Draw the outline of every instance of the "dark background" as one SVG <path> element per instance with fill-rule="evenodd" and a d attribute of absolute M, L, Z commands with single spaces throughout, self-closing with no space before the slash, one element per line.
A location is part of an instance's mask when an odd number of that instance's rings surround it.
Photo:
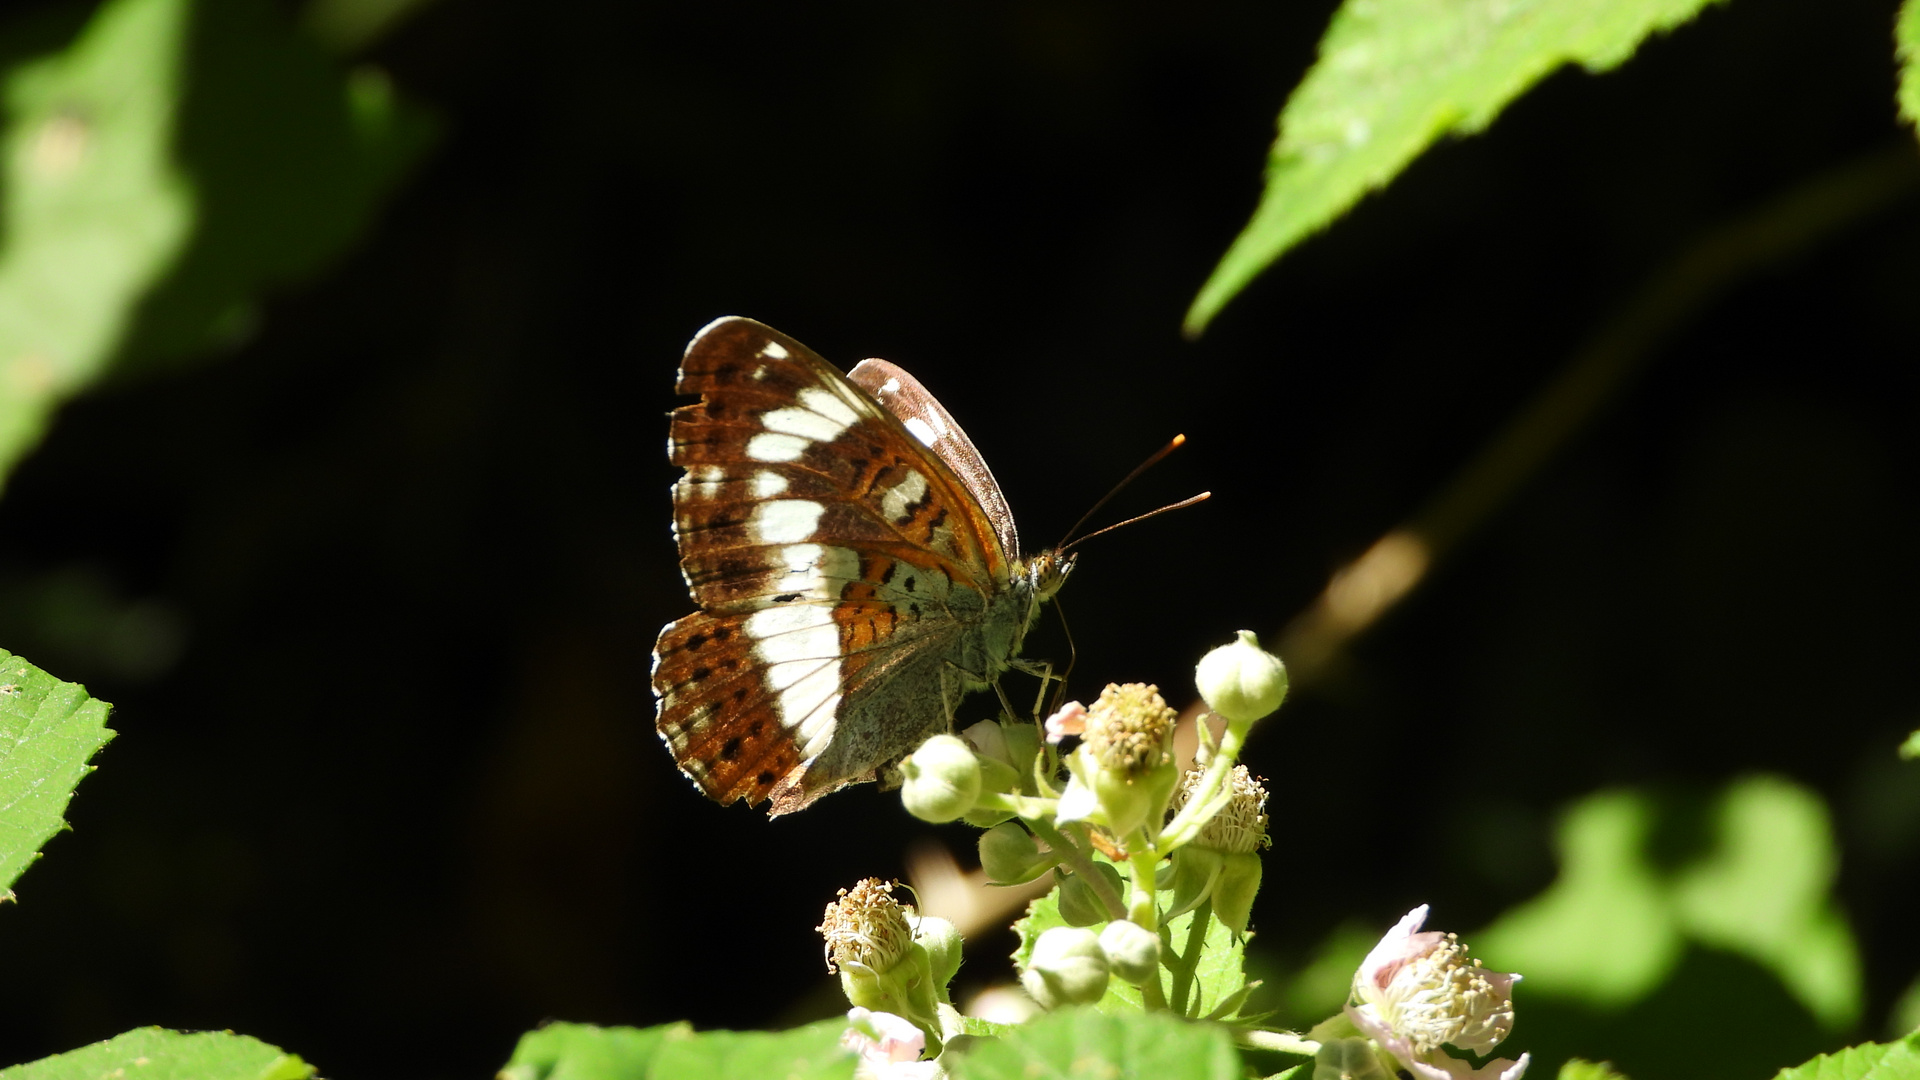
<path fill-rule="evenodd" d="M 1095 542 L 1063 597 L 1079 643 L 1078 694 L 1112 679 L 1155 681 L 1184 703 L 1194 660 L 1242 626 L 1273 634 L 1348 560 L 1421 504 L 1672 256 L 1707 229 L 1846 162 L 1897 145 L 1890 0 L 1739 0 L 1658 41 L 1613 74 L 1557 73 L 1478 138 L 1445 144 L 1260 280 L 1196 343 L 1178 334 L 1184 307 L 1253 208 L 1275 115 L 1309 63 L 1332 3 L 644 4 L 610 0 L 442 0 L 369 55 L 441 119 L 443 137 L 350 258 L 271 301 L 250 340 L 187 372 L 126 378 L 69 406 L 0 504 L 5 645 L 115 703 L 116 738 L 0 924 L 0 1060 L 23 1061 L 145 1024 L 241 1030 L 300 1053 L 335 1078 L 488 1076 L 541 1019 L 752 1027 L 830 1011 L 814 926 L 836 887 L 902 872 L 905 845 L 930 831 L 869 787 L 780 821 L 701 800 L 650 731 L 649 648 L 661 624 L 689 610 L 670 537 L 665 422 L 679 350 L 712 317 L 744 313 L 786 330 L 841 365 L 879 355 L 911 367 L 964 423 L 998 474 L 1031 544 L 1057 537 L 1121 472 L 1176 431 L 1192 444 L 1122 497 L 1114 516 L 1212 488 L 1212 503 Z M 1920 642 L 1920 375 L 1912 362 L 1920 199 L 1904 199 L 1691 312 L 1626 392 L 1360 646 L 1341 677 L 1304 690 L 1251 742 L 1247 762 L 1275 781 L 1273 837 L 1289 853 L 1255 909 L 1264 956 L 1295 960 L 1348 915 L 1383 927 L 1422 900 L 1445 927 L 1471 930 L 1550 882 L 1552 811 L 1609 784 L 1692 792 L 1756 769 L 1786 774 L 1827 794 L 1845 845 L 1840 895 L 1864 946 L 1873 1036 L 1920 963 L 1908 918 L 1920 879 L 1920 806 L 1891 749 L 1920 719 L 1913 655 Z M 968 978 L 998 971 L 1011 938 L 988 938 L 970 953 Z M 965 858 L 969 830 L 938 831 Z"/>

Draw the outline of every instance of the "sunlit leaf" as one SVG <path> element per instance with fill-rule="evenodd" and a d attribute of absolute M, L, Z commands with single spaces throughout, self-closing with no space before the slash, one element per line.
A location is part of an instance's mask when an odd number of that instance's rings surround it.
<path fill-rule="evenodd" d="M 1720 795 L 1713 809 L 1714 846 L 1705 857 L 1685 868 L 1674 883 L 1673 900 L 1685 933 L 1701 943 L 1746 956 L 1772 970 L 1793 995 L 1829 1029 L 1850 1028 L 1861 1011 L 1862 971 L 1850 932 L 1830 896 L 1839 863 L 1826 807 L 1815 794 L 1778 778 L 1756 777 L 1737 782 Z"/>
<path fill-rule="evenodd" d="M 105 1078 L 136 1078 L 140 1080 L 304 1080 L 316 1071 L 297 1057 L 252 1038 L 223 1032 L 184 1033 L 155 1028 L 143 1028 L 70 1052 L 1 1070 L 0 1080 L 101 1080 Z"/>
<path fill-rule="evenodd" d="M 1895 29 L 1896 53 L 1900 68 L 1897 96 L 1900 115 L 1910 123 L 1920 125 L 1920 0 L 1905 0 L 1900 9 Z"/>
<path fill-rule="evenodd" d="M 1592 1062 L 1579 1059 L 1572 1059 L 1563 1064 L 1557 1075 L 1558 1080 L 1629 1080 L 1608 1062 Z"/>
<path fill-rule="evenodd" d="M 56 679 L 18 657 L 0 649 L 0 890 L 6 890 L 39 855 L 41 846 L 65 826 L 63 815 L 75 786 L 92 770 L 87 761 L 115 734 L 104 726 L 111 706 L 88 695 L 84 687 Z"/>
<path fill-rule="evenodd" d="M 585 1024 L 553 1023 L 522 1036 L 508 1064 L 497 1074 L 500 1080 L 635 1080 L 646 1077 L 660 1046 L 669 1039 L 692 1037 L 691 1025 L 677 1023 L 642 1029 L 627 1027 L 599 1027 Z"/>
<path fill-rule="evenodd" d="M 1561 875 L 1542 895 L 1508 912 L 1495 925 L 1470 936 L 1475 955 L 1494 970 L 1524 972 L 1528 991 L 1574 998 L 1603 1006 L 1620 1006 L 1644 997 L 1665 978 L 1681 955 L 1683 940 L 1664 888 L 1645 853 L 1656 813 L 1651 800 L 1638 793 L 1610 792 L 1585 799 L 1567 811 L 1557 834 Z"/>
<path fill-rule="evenodd" d="M 1597 73 L 1623 62 L 1648 35 L 1681 25 L 1711 0 L 1550 0 L 1521 4 L 1501 0 L 1346 0 L 1321 41 L 1319 59 L 1282 109 L 1279 137 L 1269 156 L 1265 192 L 1255 214 L 1205 283 L 1186 316 L 1186 332 L 1198 335 L 1226 303 L 1281 254 L 1343 213 L 1368 191 L 1383 186 L 1442 135 L 1474 133 L 1489 124 L 1509 102 L 1565 63 L 1578 63 Z"/>
<path fill-rule="evenodd" d="M 1912 732 L 1899 749 L 1899 754 L 1902 759 L 1907 760 L 1920 759 L 1920 729 Z"/>
<path fill-rule="evenodd" d="M 402 107 L 377 71 L 343 72 L 266 0 L 105 0 L 67 46 L 0 71 L 6 113 L 0 159 L 0 477 L 41 437 L 53 408 L 112 369 L 136 369 L 240 341 L 257 321 L 253 311 L 261 290 L 311 274 L 363 232 L 372 210 L 427 143 L 429 128 L 418 110 Z"/>
<path fill-rule="evenodd" d="M 980 1042 L 956 1063 L 953 1073 L 958 1080 L 1035 1080 L 1041 1078 L 1100 1080 L 1116 1077 L 1141 1077 L 1156 1080 L 1235 1080 L 1243 1074 L 1226 1030 L 1214 1025 L 1186 1023 L 1165 1014 L 1108 1015 L 1091 1008 L 1065 1010 L 1037 1018 L 1001 1039 Z"/>
<path fill-rule="evenodd" d="M 1920 1034 L 1895 1042 L 1883 1044 L 1864 1044 L 1817 1057 L 1797 1067 L 1782 1070 L 1774 1080 L 1920 1080 Z"/>

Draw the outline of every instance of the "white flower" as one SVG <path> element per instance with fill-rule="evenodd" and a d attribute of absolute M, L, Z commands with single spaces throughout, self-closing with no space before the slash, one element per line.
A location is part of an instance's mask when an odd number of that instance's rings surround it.
<path fill-rule="evenodd" d="M 946 1074 L 937 1061 L 918 1061 L 925 1048 L 925 1034 L 913 1022 L 897 1015 L 856 1007 L 848 1012 L 849 1027 L 841 1037 L 840 1044 L 860 1057 L 855 1073 L 856 1080 L 941 1080 Z"/>
<path fill-rule="evenodd" d="M 1497 1059 L 1476 1070 L 1468 1062 L 1441 1052 L 1443 1044 L 1483 1055 L 1504 1040 L 1514 1024 L 1510 990 L 1520 975 L 1489 972 L 1471 958 L 1454 935 L 1437 932 L 1417 932 L 1429 913 L 1424 904 L 1410 912 L 1383 937 L 1361 964 L 1353 983 L 1353 999 L 1344 1010 L 1355 1025 L 1421 1080 L 1520 1080 L 1530 1059 L 1526 1054 L 1516 1061 Z"/>

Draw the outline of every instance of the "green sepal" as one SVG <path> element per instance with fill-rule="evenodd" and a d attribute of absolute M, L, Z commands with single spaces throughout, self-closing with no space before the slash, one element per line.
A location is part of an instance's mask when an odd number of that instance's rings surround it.
<path fill-rule="evenodd" d="M 1212 897 L 1225 866 L 1225 854 L 1216 850 L 1190 844 L 1175 851 L 1171 858 L 1171 880 L 1166 887 L 1171 888 L 1173 895 L 1162 918 L 1168 920 L 1193 910 Z"/>
<path fill-rule="evenodd" d="M 1077 873 L 1063 875 L 1059 888 L 1058 906 L 1062 920 L 1069 926 L 1084 927 L 1106 922 L 1113 917 L 1092 887 Z M 1125 895 L 1125 886 L 1117 870 L 1109 864 L 1095 861 L 1093 868 L 1112 888 L 1116 895 Z"/>
<path fill-rule="evenodd" d="M 1220 856 L 1222 860 L 1222 868 L 1214 884 L 1212 894 L 1214 916 L 1236 933 L 1246 934 L 1252 905 L 1261 883 L 1263 865 L 1257 853 L 1225 853 Z M 1181 851 L 1194 850 L 1191 846 Z"/>

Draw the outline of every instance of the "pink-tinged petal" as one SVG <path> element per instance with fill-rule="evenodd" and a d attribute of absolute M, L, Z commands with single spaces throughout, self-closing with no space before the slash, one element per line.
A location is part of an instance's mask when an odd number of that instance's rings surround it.
<path fill-rule="evenodd" d="M 1083 704 L 1077 701 L 1069 701 L 1045 720 L 1046 739 L 1048 743 L 1057 745 L 1066 737 L 1084 734 L 1087 715 L 1087 710 Z"/>
<path fill-rule="evenodd" d="M 863 1067 L 917 1061 L 925 1048 L 925 1034 L 918 1026 L 898 1015 L 856 1007 L 849 1012 L 849 1028 L 843 1033 L 840 1041 L 842 1046 L 853 1051 L 861 1057 Z"/>
<path fill-rule="evenodd" d="M 1431 948 L 1430 944 L 1421 947 L 1417 939 L 1428 936 L 1438 938 L 1444 935 L 1418 935 L 1414 932 L 1425 922 L 1430 906 L 1423 904 L 1412 910 L 1390 929 L 1364 959 L 1356 975 L 1355 986 L 1370 985 L 1381 991 L 1390 983 L 1395 972 L 1409 959 Z"/>

